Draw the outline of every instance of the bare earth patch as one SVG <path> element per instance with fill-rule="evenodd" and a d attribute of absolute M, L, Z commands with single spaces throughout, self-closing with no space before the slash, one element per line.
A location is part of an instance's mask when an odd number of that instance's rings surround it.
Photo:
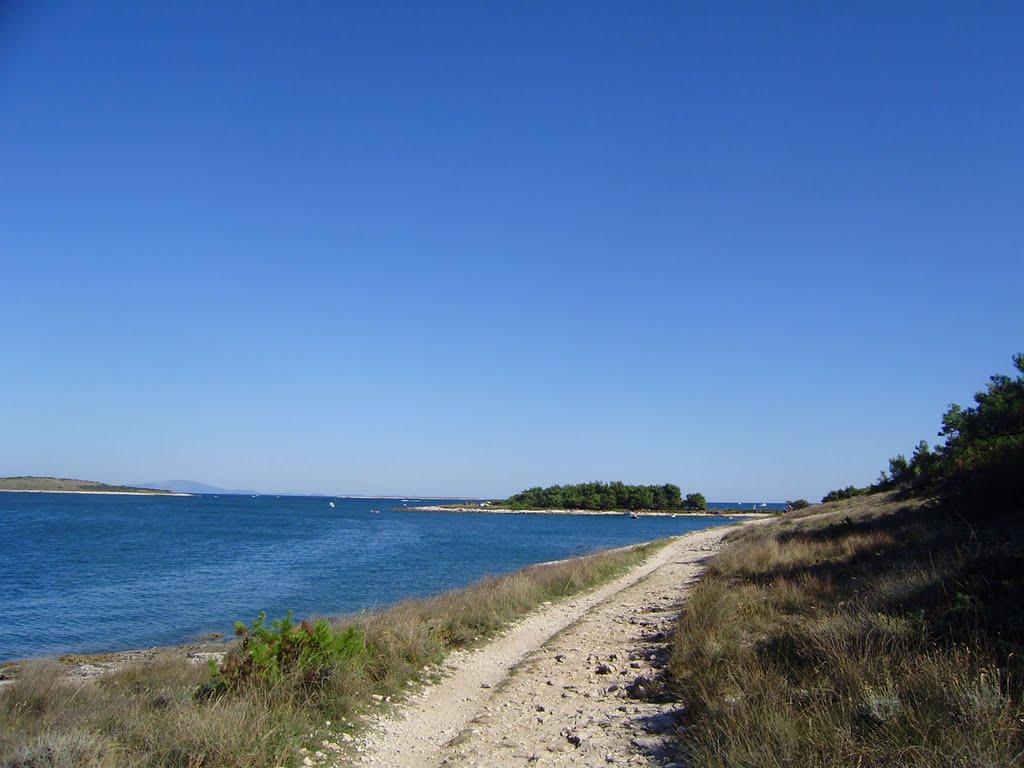
<path fill-rule="evenodd" d="M 671 765 L 674 757 L 666 749 L 666 736 L 678 726 L 674 705 L 659 696 L 659 672 L 664 662 L 669 630 L 690 585 L 703 570 L 703 561 L 718 548 L 729 526 L 694 532 L 675 540 L 642 565 L 603 587 L 538 611 L 480 649 L 454 654 L 446 661 L 445 679 L 412 695 L 410 699 L 372 724 L 368 733 L 353 744 L 359 765 L 413 768 L 492 766 Z"/>

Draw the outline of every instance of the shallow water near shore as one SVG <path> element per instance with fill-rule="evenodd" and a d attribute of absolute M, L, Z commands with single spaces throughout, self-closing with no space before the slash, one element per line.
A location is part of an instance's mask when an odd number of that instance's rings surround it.
<path fill-rule="evenodd" d="M 89 653 L 183 643 L 213 632 L 231 634 L 235 620 L 252 621 L 263 610 L 271 617 L 345 614 L 385 606 L 406 597 L 428 595 L 468 584 L 482 576 L 507 572 L 532 564 L 674 535 L 730 522 L 726 517 L 660 517 L 468 514 L 409 511 L 412 507 L 439 503 L 432 500 L 257 496 L 116 496 L 0 493 L 0 587 L 4 615 L 0 627 L 0 661 L 65 653 Z"/>

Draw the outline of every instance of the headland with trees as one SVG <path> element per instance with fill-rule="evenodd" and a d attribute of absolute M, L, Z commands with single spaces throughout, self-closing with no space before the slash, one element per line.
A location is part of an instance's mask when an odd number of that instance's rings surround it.
<path fill-rule="evenodd" d="M 637 511 L 677 511 L 681 510 L 695 512 L 707 510 L 707 501 L 701 493 L 690 493 L 683 497 L 680 487 L 671 483 L 660 485 L 631 485 L 615 481 L 609 483 L 597 482 L 529 488 L 508 498 L 498 505 L 514 510 L 537 509 L 591 510 L 608 511 L 614 510 Z"/>

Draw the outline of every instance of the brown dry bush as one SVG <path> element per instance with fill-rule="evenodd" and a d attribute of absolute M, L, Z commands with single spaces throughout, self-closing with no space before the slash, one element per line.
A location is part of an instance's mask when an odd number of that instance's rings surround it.
<path fill-rule="evenodd" d="M 71 731 L 47 732 L 26 741 L 13 749 L 3 763 L 6 768 L 77 768 L 81 766 L 90 766 L 90 768 L 112 768 L 116 765 L 114 757 L 115 751 L 114 745 L 101 736 L 92 733 L 70 730 Z"/>
<path fill-rule="evenodd" d="M 26 663 L 20 670 L 17 680 L 0 700 L 0 709 L 5 719 L 39 721 L 44 721 L 55 712 L 63 707 L 67 699 L 75 695 L 75 688 L 68 682 L 60 664 L 52 660 Z"/>

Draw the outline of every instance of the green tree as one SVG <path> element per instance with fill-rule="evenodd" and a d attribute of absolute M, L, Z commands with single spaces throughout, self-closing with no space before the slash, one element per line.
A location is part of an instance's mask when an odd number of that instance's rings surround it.
<path fill-rule="evenodd" d="M 844 488 L 831 491 L 826 494 L 822 499 L 822 503 L 828 503 L 834 501 L 845 500 L 866 493 L 868 489 L 864 488 L 859 488 L 851 485 Z"/>
<path fill-rule="evenodd" d="M 688 493 L 683 504 L 684 509 L 691 511 L 707 511 L 707 502 L 704 496 L 699 493 Z"/>
<path fill-rule="evenodd" d="M 893 484 L 897 484 L 907 479 L 910 464 L 903 454 L 899 454 L 889 460 L 889 481 Z"/>
<path fill-rule="evenodd" d="M 678 485 L 667 483 L 655 489 L 655 494 L 659 509 L 678 509 L 682 504 L 682 493 Z"/>
<path fill-rule="evenodd" d="M 1013 378 L 1003 375 L 993 375 L 990 379 L 987 389 L 975 394 L 975 406 L 964 409 L 954 403 L 943 417 L 940 435 L 946 438 L 946 444 L 936 454 L 921 452 L 920 485 L 936 486 L 945 492 L 984 502 L 997 502 L 1019 499 L 1024 490 L 1024 375 Z M 1024 374 L 1024 355 L 1018 354 L 1013 357 L 1014 366 L 1020 374 Z"/>
<path fill-rule="evenodd" d="M 933 453 L 927 441 L 921 440 L 915 448 L 907 469 L 906 476 L 917 486 L 925 484 L 935 475 L 938 469 L 940 459 L 937 453 Z"/>
<path fill-rule="evenodd" d="M 658 507 L 655 502 L 655 495 L 653 486 L 632 486 L 629 490 L 625 497 L 626 503 L 622 505 L 624 508 L 633 509 L 653 509 Z"/>

